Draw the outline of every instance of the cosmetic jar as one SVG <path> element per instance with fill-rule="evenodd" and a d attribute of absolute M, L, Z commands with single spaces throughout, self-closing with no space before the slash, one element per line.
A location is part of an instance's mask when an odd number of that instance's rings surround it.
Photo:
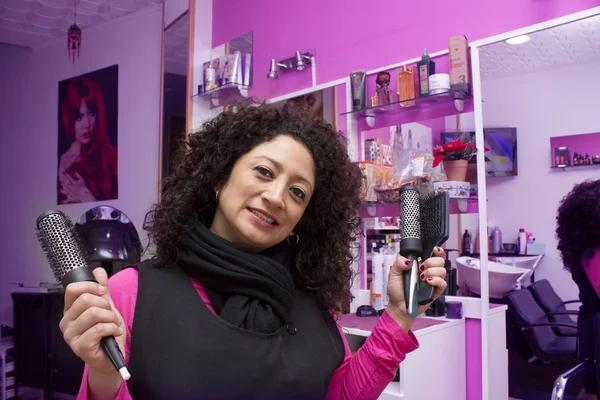
<path fill-rule="evenodd" d="M 462 302 L 458 301 L 447 301 L 446 304 L 446 317 L 449 319 L 461 319 L 462 317 Z"/>
<path fill-rule="evenodd" d="M 437 74 L 433 74 L 429 76 L 429 94 L 431 95 L 438 94 L 446 92 L 450 90 L 450 81 L 449 74 L 443 73 L 439 73 Z"/>

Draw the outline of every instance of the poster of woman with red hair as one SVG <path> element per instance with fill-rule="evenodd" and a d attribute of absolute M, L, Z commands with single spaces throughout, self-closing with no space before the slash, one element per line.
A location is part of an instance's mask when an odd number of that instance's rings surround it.
<path fill-rule="evenodd" d="M 58 147 L 57 198 L 58 204 L 80 203 L 118 199 L 118 64 L 59 82 L 58 137 Z"/>

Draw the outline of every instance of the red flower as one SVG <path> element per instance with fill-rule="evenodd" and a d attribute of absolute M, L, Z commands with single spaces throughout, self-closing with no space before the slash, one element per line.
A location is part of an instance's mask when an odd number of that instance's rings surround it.
<path fill-rule="evenodd" d="M 438 166 L 445 156 L 449 154 L 454 152 L 459 151 L 463 152 L 467 147 L 474 147 L 474 144 L 470 143 L 462 143 L 459 139 L 452 142 L 447 143 L 440 147 L 434 149 L 434 156 L 433 167 Z M 484 147 L 484 152 L 488 152 L 490 149 Z"/>

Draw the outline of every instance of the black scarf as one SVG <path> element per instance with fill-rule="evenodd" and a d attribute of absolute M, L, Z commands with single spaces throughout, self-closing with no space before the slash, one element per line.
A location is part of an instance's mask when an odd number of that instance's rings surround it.
<path fill-rule="evenodd" d="M 199 222 L 183 233 L 178 247 L 179 255 L 177 264 L 190 276 L 200 282 L 204 287 L 214 308 L 221 318 L 236 326 L 261 333 L 271 333 L 280 328 L 285 322 L 290 313 L 293 301 L 294 283 L 291 271 L 291 258 L 285 241 L 261 253 L 248 253 L 236 248 L 228 241 L 214 234 L 203 224 Z"/>

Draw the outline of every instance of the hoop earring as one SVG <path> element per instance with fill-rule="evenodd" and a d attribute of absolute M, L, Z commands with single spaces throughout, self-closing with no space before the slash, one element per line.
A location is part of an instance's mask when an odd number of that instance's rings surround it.
<path fill-rule="evenodd" d="M 216 190 L 215 196 L 215 200 L 217 204 L 218 202 L 218 200 L 219 190 Z"/>
<path fill-rule="evenodd" d="M 297 245 L 299 243 L 300 239 L 299 235 L 297 233 L 293 233 L 293 234 L 288 236 L 287 239 L 287 243 L 290 245 Z M 296 238 L 295 242 L 291 244 L 290 237 L 295 236 Z"/>

